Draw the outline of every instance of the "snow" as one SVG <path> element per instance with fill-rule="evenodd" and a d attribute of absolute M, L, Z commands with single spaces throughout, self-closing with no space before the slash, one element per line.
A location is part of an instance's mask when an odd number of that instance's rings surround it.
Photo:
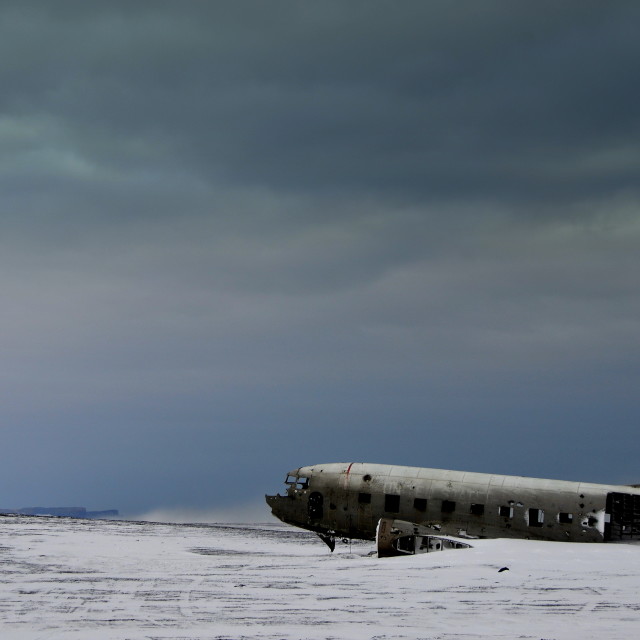
<path fill-rule="evenodd" d="M 338 544 L 333 555 L 315 535 L 282 525 L 197 525 L 112 521 L 92 521 L 38 517 L 1 517 L 0 522 L 0 639 L 5 640 L 99 640 L 320 639 L 423 639 L 428 640 L 525 639 L 545 640 L 634 638 L 640 636 L 640 546 L 617 544 L 582 544 L 505 540 L 475 540 L 474 548 L 387 559 L 371 556 L 373 543 Z"/>

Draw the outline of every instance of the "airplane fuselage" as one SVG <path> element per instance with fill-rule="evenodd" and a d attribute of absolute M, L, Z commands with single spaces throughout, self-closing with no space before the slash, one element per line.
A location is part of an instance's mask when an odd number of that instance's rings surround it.
<path fill-rule="evenodd" d="M 288 474 L 286 495 L 265 496 L 273 514 L 283 521 L 324 535 L 374 540 L 379 518 L 394 518 L 428 527 L 436 533 L 454 536 L 488 538 L 504 537 L 562 541 L 597 542 L 640 538 L 640 489 L 627 486 L 608 485 L 423 468 L 361 463 L 330 463 L 297 468 Z"/>

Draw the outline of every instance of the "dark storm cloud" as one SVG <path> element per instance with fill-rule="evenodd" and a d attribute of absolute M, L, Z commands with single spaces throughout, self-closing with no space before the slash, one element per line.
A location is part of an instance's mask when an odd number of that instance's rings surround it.
<path fill-rule="evenodd" d="M 129 510 L 166 505 L 206 505 L 261 494 L 260 476 L 300 464 L 345 458 L 604 480 L 626 479 L 633 462 L 617 459 L 599 435 L 605 423 L 630 452 L 636 451 L 640 230 L 638 222 L 638 4 L 630 2 L 530 3 L 521 2 L 171 3 L 7 2 L 0 8 L 0 287 L 5 303 L 0 322 L 2 420 L 9 463 L 3 474 L 18 502 L 41 500 L 96 501 Z M 223 497 L 210 487 L 226 485 L 240 475 Z"/>
<path fill-rule="evenodd" d="M 629 141 L 638 136 L 637 40 L 634 27 L 640 17 L 640 10 L 632 3 L 528 4 L 500 3 L 417 3 L 400 10 L 391 3 L 253 4 L 223 7 L 194 2 L 187 12 L 170 4 L 110 5 L 92 10 L 70 2 L 37 9 L 15 5 L 5 21 L 14 27 L 3 41 L 4 66 L 9 68 L 4 95 L 10 110 L 35 115 L 42 111 L 53 117 L 82 153 L 102 163 L 145 162 L 145 152 L 174 168 L 198 172 L 203 180 L 226 180 L 300 190 L 358 190 L 411 198 L 483 197 L 489 199 L 572 199 L 576 193 L 597 194 L 634 185 L 639 157 Z"/>

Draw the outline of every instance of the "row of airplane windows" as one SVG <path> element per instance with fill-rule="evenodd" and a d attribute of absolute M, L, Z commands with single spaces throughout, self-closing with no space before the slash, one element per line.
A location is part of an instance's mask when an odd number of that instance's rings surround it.
<path fill-rule="evenodd" d="M 400 513 L 400 496 L 393 494 L 385 494 L 385 512 L 390 513 Z M 529 526 L 536 527 L 541 527 L 544 523 L 544 510 L 536 508 L 529 508 Z M 441 500 L 441 512 L 449 514 L 455 512 L 456 508 L 456 501 L 446 500 Z M 506 518 L 513 518 L 514 514 L 514 506 L 498 506 L 498 516 Z M 483 516 L 485 512 L 485 504 L 473 503 L 470 505 L 469 514 L 477 516 Z M 416 511 L 427 512 L 427 499 L 423 498 L 415 498 L 413 502 L 413 506 Z M 557 515 L 559 524 L 572 524 L 573 520 L 573 513 L 561 512 Z M 358 500 L 359 504 L 371 504 L 371 493 L 359 493 Z M 519 503 L 518 506 L 524 506 Z"/>

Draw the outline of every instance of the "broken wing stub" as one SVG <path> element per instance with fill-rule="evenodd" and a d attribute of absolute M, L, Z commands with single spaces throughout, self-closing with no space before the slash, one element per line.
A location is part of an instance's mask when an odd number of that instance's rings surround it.
<path fill-rule="evenodd" d="M 425 553 L 450 549 L 458 549 L 471 548 L 472 545 L 453 538 L 432 535 L 431 530 L 426 527 L 405 521 L 388 518 L 381 518 L 378 523 L 376 534 L 376 544 L 379 557 L 389 557 Z"/>

